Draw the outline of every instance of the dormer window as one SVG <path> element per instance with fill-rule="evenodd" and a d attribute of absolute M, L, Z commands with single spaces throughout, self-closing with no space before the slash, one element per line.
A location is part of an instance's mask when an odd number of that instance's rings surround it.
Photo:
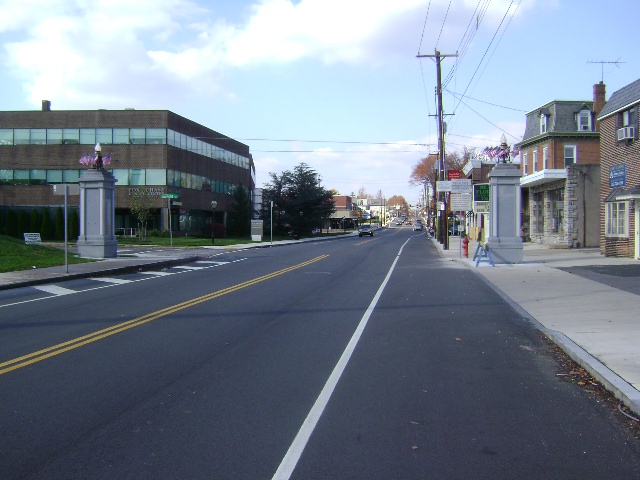
<path fill-rule="evenodd" d="M 544 114 L 540 114 L 540 133 L 543 134 L 547 132 L 548 130 L 548 115 Z"/>
<path fill-rule="evenodd" d="M 578 131 L 592 131 L 591 120 L 592 116 L 590 110 L 583 110 L 578 113 L 577 117 Z"/>

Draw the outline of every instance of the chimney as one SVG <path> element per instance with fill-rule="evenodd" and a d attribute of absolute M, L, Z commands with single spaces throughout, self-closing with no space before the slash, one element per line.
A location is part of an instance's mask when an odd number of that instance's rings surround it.
<path fill-rule="evenodd" d="M 604 107 L 606 103 L 606 87 L 602 80 L 599 83 L 594 85 L 593 89 L 594 113 L 596 118 L 600 113 Z M 600 122 L 596 120 L 595 125 L 596 131 L 599 131 L 599 124 Z"/>
<path fill-rule="evenodd" d="M 47 100 L 42 100 L 42 111 L 51 111 L 51 101 Z"/>

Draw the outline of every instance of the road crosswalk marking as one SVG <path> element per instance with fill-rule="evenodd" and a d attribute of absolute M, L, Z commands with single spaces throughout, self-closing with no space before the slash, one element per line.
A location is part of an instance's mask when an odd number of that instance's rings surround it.
<path fill-rule="evenodd" d="M 60 296 L 61 295 L 66 295 L 68 294 L 77 293 L 76 291 L 62 287 L 54 285 L 41 285 L 37 286 L 34 286 L 34 288 L 44 292 Z"/>

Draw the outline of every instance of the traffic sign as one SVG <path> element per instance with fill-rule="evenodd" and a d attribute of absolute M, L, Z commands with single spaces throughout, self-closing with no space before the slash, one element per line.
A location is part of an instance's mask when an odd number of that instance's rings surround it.
<path fill-rule="evenodd" d="M 180 194 L 176 193 L 167 193 L 161 195 L 161 198 L 165 199 L 169 198 L 173 199 L 177 199 L 180 198 Z"/>

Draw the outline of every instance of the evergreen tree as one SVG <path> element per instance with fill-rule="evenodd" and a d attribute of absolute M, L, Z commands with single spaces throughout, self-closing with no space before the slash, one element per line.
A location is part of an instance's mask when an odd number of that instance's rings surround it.
<path fill-rule="evenodd" d="M 64 212 L 62 207 L 58 206 L 56 210 L 55 223 L 55 240 L 64 240 Z"/>
<path fill-rule="evenodd" d="M 79 215 L 77 209 L 73 209 L 69 215 L 68 226 L 68 235 L 69 241 L 76 242 L 79 236 Z"/>
<path fill-rule="evenodd" d="M 14 210 L 9 210 L 6 215 L 5 230 L 5 235 L 16 237 L 20 237 L 19 228 L 19 223 L 18 216 Z"/>
<path fill-rule="evenodd" d="M 23 234 L 29 232 L 29 217 L 25 210 L 20 210 L 18 217 L 18 231 L 16 236 L 19 238 L 23 237 Z"/>
<path fill-rule="evenodd" d="M 33 233 L 40 232 L 41 223 L 40 222 L 40 217 L 38 213 L 37 209 L 33 208 L 31 214 L 29 228 L 29 232 Z"/>
<path fill-rule="evenodd" d="M 41 238 L 44 240 L 52 240 L 54 237 L 54 233 L 53 226 L 51 220 L 49 207 L 45 207 L 43 211 L 41 229 L 40 227 Z"/>
<path fill-rule="evenodd" d="M 241 184 L 234 189 L 233 194 L 234 204 L 230 210 L 230 214 L 227 225 L 228 235 L 235 236 L 241 237 L 250 235 L 251 221 L 251 213 L 252 209 L 250 197 L 247 192 L 247 189 Z"/>
<path fill-rule="evenodd" d="M 274 201 L 274 209 L 277 209 L 279 215 L 278 219 L 282 226 L 289 225 L 297 235 L 310 235 L 313 228 L 322 226 L 323 222 L 335 212 L 333 196 L 330 191 L 321 186 L 318 174 L 305 163 L 301 163 L 291 172 L 286 170 L 279 178 L 271 172 L 272 183 L 266 185 L 263 191 L 263 198 L 264 202 Z"/>

